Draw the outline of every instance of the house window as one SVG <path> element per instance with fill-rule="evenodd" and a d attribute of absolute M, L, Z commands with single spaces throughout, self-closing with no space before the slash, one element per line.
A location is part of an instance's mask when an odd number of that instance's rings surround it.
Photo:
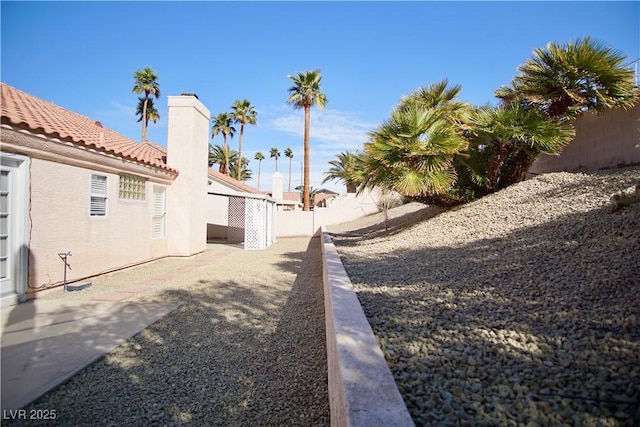
<path fill-rule="evenodd" d="M 152 228 L 152 238 L 157 239 L 165 237 L 166 223 L 166 188 L 164 187 L 153 185 L 153 205 Z"/>
<path fill-rule="evenodd" d="M 106 216 L 107 206 L 107 176 L 95 174 L 91 174 L 90 216 Z"/>
<path fill-rule="evenodd" d="M 136 176 L 123 174 L 124 175 L 120 175 L 119 182 L 119 198 L 123 199 L 138 200 L 144 201 L 146 197 L 146 183 L 144 178 Z"/>

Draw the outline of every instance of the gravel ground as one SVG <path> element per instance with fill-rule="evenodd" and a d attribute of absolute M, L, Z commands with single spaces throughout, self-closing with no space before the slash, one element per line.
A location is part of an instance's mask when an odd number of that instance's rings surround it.
<path fill-rule="evenodd" d="M 610 196 L 640 183 L 639 167 L 615 171 L 584 174 L 559 173 L 542 175 L 446 213 L 412 203 L 392 210 L 390 231 L 384 232 L 381 214 L 347 224 L 330 227 L 336 246 L 416 425 L 640 426 L 640 202 L 613 214 L 610 205 Z"/>
<path fill-rule="evenodd" d="M 190 259 L 166 259 L 94 279 L 92 287 L 80 292 L 68 293 L 66 297 L 80 299 L 117 291 L 155 277 L 165 278 L 165 282 L 140 293 L 128 301 L 149 302 L 175 302 L 181 304 L 176 310 L 132 338 L 61 386 L 29 405 L 26 410 L 55 409 L 57 418 L 54 424 L 61 426 L 167 426 L 178 425 L 209 426 L 325 426 L 329 424 L 326 350 L 320 240 L 316 238 L 282 239 L 265 251 L 246 251 L 230 246 L 214 246 L 205 253 Z M 44 298 L 60 298 L 61 292 L 51 291 Z"/>

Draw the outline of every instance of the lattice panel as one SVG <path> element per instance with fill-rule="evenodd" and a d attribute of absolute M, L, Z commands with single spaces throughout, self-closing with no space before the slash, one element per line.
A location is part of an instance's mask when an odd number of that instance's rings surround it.
<path fill-rule="evenodd" d="M 262 249 L 266 248 L 264 221 L 265 213 L 264 200 L 256 199 L 246 199 L 245 204 L 245 249 Z"/>
<path fill-rule="evenodd" d="M 245 199 L 242 197 L 236 197 L 230 196 L 228 204 L 228 240 L 231 242 L 242 242 L 245 238 Z"/>

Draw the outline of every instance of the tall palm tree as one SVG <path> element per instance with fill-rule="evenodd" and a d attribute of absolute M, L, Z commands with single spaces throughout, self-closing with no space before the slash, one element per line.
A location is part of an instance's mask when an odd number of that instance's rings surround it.
<path fill-rule="evenodd" d="M 151 95 L 158 99 L 160 95 L 160 87 L 158 81 L 158 74 L 149 67 L 145 67 L 144 69 L 138 70 L 134 73 L 134 85 L 131 92 L 138 94 L 144 93 L 144 100 L 142 110 L 142 143 L 146 140 L 147 129 L 148 103 Z"/>
<path fill-rule="evenodd" d="M 255 160 L 258 160 L 259 164 L 258 181 L 257 188 L 258 186 L 258 191 L 260 191 L 260 185 L 261 167 L 261 163 L 264 158 L 265 158 L 262 152 L 257 152 L 254 157 Z"/>
<path fill-rule="evenodd" d="M 288 188 L 288 192 L 291 192 L 291 176 L 292 160 L 294 156 L 293 152 L 291 148 L 287 148 L 284 150 L 284 154 L 288 159 L 289 157 L 289 171 Z"/>
<path fill-rule="evenodd" d="M 357 152 L 346 151 L 336 155 L 337 159 L 329 162 L 332 167 L 328 171 L 324 172 L 325 177 L 322 183 L 335 180 L 344 182 L 347 188 L 347 193 L 352 193 L 356 192 L 357 188 L 363 179 L 360 173 L 361 167 L 359 163 L 361 160 L 361 153 Z"/>
<path fill-rule="evenodd" d="M 280 153 L 278 149 L 276 148 L 271 148 L 270 151 L 270 156 L 271 158 L 275 158 L 275 163 L 276 169 L 275 167 L 276 173 L 278 170 L 278 158 L 280 157 Z"/>
<path fill-rule="evenodd" d="M 225 159 L 226 157 L 227 162 L 224 169 L 226 174 L 229 175 L 230 173 L 229 160 L 229 150 L 227 142 L 227 135 L 232 139 L 236 130 L 232 125 L 233 118 L 228 112 L 224 112 L 212 118 L 213 122 L 212 134 L 212 138 L 219 134 L 219 133 L 223 135 L 224 146 L 224 150 L 226 154 Z"/>
<path fill-rule="evenodd" d="M 303 210 L 306 211 L 310 210 L 310 192 L 309 179 L 310 175 L 309 168 L 309 137 L 310 115 L 310 109 L 314 105 L 321 109 L 325 107 L 327 100 L 326 96 L 321 90 L 321 71 L 318 69 L 313 71 L 299 72 L 292 76 L 287 77 L 294 83 L 288 90 L 289 94 L 288 103 L 296 109 L 304 108 L 304 167 L 303 190 Z"/>
<path fill-rule="evenodd" d="M 235 123 L 240 123 L 240 131 L 238 143 L 238 154 L 239 158 L 242 158 L 242 143 L 245 124 L 253 125 L 257 125 L 257 113 L 254 108 L 247 99 L 233 101 L 231 114 Z M 241 169 L 238 169 L 237 174 L 237 179 L 240 180 Z"/>
<path fill-rule="evenodd" d="M 148 129 L 148 123 L 150 119 L 154 124 L 159 120 L 160 116 L 158 111 L 154 104 L 153 98 L 149 98 L 147 101 L 146 122 L 146 126 Z M 137 122 L 141 122 L 143 119 L 144 108 L 145 98 L 139 96 L 139 100 L 136 111 L 136 115 L 139 115 Z"/>

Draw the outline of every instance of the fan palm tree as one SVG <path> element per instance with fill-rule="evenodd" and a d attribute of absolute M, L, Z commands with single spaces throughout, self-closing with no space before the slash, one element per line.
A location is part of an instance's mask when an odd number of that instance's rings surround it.
<path fill-rule="evenodd" d="M 310 110 L 315 104 L 318 108 L 323 109 L 327 102 L 326 96 L 321 90 L 321 70 L 316 70 L 296 73 L 295 76 L 287 76 L 294 83 L 288 90 L 290 95 L 287 102 L 296 109 L 304 109 L 304 151 L 303 155 L 304 161 L 303 196 L 303 210 L 306 211 L 310 210 L 309 161 L 309 140 Z"/>
<path fill-rule="evenodd" d="M 276 148 L 271 148 L 270 151 L 270 156 L 271 158 L 275 158 L 275 166 L 276 173 L 278 170 L 278 158 L 280 157 L 280 153 L 278 149 Z"/>
<path fill-rule="evenodd" d="M 252 171 L 247 168 L 249 161 L 246 157 L 242 157 L 241 166 L 242 167 L 238 168 L 238 154 L 235 150 L 231 150 L 234 156 L 233 161 L 230 166 L 231 176 L 241 176 L 238 180 L 244 182 L 252 179 Z"/>
<path fill-rule="evenodd" d="M 150 96 L 152 96 L 158 99 L 160 95 L 160 87 L 158 81 L 158 74 L 149 67 L 145 67 L 144 69 L 138 70 L 134 73 L 134 85 L 131 92 L 138 94 L 144 93 L 144 98 L 142 109 L 142 135 L 142 143 L 146 140 L 148 118 L 148 113 L 147 113 Z"/>
<path fill-rule="evenodd" d="M 291 192 L 291 178 L 292 160 L 294 155 L 292 150 L 290 149 L 292 148 L 287 148 L 284 150 L 284 154 L 288 159 L 289 157 L 289 171 L 288 188 L 288 192 Z"/>
<path fill-rule="evenodd" d="M 586 111 L 600 112 L 609 108 L 631 108 L 637 101 L 640 93 L 635 83 L 634 72 L 625 65 L 626 57 L 620 52 L 610 48 L 601 43 L 587 37 L 566 44 L 548 43 L 546 47 L 535 49 L 531 58 L 518 68 L 519 73 L 512 81 L 510 87 L 504 86 L 496 91 L 496 96 L 506 104 L 517 103 L 528 109 L 537 109 L 553 120 L 570 121 Z M 520 149 L 510 160 L 503 177 L 503 186 L 523 180 L 536 158 L 536 154 Z"/>
<path fill-rule="evenodd" d="M 146 122 L 147 121 L 146 125 L 147 129 L 149 120 L 151 120 L 155 124 L 160 117 L 159 113 L 154 104 L 153 98 L 149 98 L 147 101 Z M 139 100 L 136 111 L 136 115 L 140 116 L 137 122 L 141 122 L 143 119 L 145 98 L 139 96 Z"/>
<path fill-rule="evenodd" d="M 586 111 L 595 111 L 600 112 L 608 108 L 628 108 L 634 105 L 639 97 L 633 70 L 625 66 L 626 58 L 621 52 L 612 49 L 599 42 L 587 37 L 566 44 L 548 43 L 546 47 L 535 49 L 531 58 L 518 68 L 519 74 L 511 81 L 511 87 L 504 86 L 496 91 L 496 96 L 507 102 L 517 102 L 540 110 L 551 118 L 574 118 Z"/>
<path fill-rule="evenodd" d="M 576 134 L 570 123 L 550 119 L 536 109 L 528 110 L 516 104 L 492 108 L 487 106 L 476 109 L 469 116 L 470 131 L 468 135 L 473 144 L 472 150 L 482 150 L 486 164 L 484 165 L 486 178 L 484 192 L 493 192 L 508 185 L 504 181 L 504 169 L 518 152 L 522 151 L 534 158 L 538 153 L 559 154 L 564 146 L 570 142 Z"/>
<path fill-rule="evenodd" d="M 238 142 L 238 156 L 242 159 L 242 144 L 245 124 L 253 125 L 257 125 L 257 113 L 254 108 L 247 99 L 233 101 L 231 114 L 235 123 L 240 123 L 240 132 Z M 241 169 L 238 169 L 237 174 L 237 179 L 240 180 Z"/>
<path fill-rule="evenodd" d="M 237 162 L 238 154 L 236 150 L 230 149 L 224 147 L 219 145 L 211 146 L 210 144 L 209 157 L 209 167 L 212 167 L 213 164 L 218 164 L 219 166 L 218 170 L 222 173 L 230 175 L 231 167 Z M 227 173 L 228 169 L 229 167 L 229 173 Z"/>
<path fill-rule="evenodd" d="M 360 173 L 361 169 L 361 153 L 357 152 L 346 151 L 336 155 L 337 159 L 329 162 L 332 167 L 328 171 L 324 172 L 325 177 L 322 183 L 335 180 L 344 182 L 347 188 L 347 193 L 355 193 L 359 184 L 364 180 Z"/>
<path fill-rule="evenodd" d="M 258 181 L 258 192 L 260 189 L 260 185 L 261 167 L 261 163 L 264 158 L 265 158 L 262 152 L 257 152 L 254 157 L 255 160 L 258 160 L 259 164 Z"/>
<path fill-rule="evenodd" d="M 454 155 L 468 146 L 462 135 L 461 129 L 437 109 L 424 109 L 418 105 L 412 104 L 394 110 L 389 120 L 370 134 L 370 140 L 366 144 L 362 162 L 366 179 L 361 183 L 361 187 L 378 187 L 395 191 L 407 197 L 419 200 L 423 195 L 445 192 L 451 188 L 455 181 L 456 175 L 452 160 Z"/>
<path fill-rule="evenodd" d="M 213 122 L 212 134 L 212 138 L 219 134 L 219 132 L 223 136 L 225 156 L 227 162 L 224 168 L 226 174 L 229 175 L 230 173 L 229 158 L 229 150 L 227 142 L 227 135 L 232 139 L 236 130 L 232 125 L 232 116 L 228 113 L 224 112 L 212 118 Z"/>

